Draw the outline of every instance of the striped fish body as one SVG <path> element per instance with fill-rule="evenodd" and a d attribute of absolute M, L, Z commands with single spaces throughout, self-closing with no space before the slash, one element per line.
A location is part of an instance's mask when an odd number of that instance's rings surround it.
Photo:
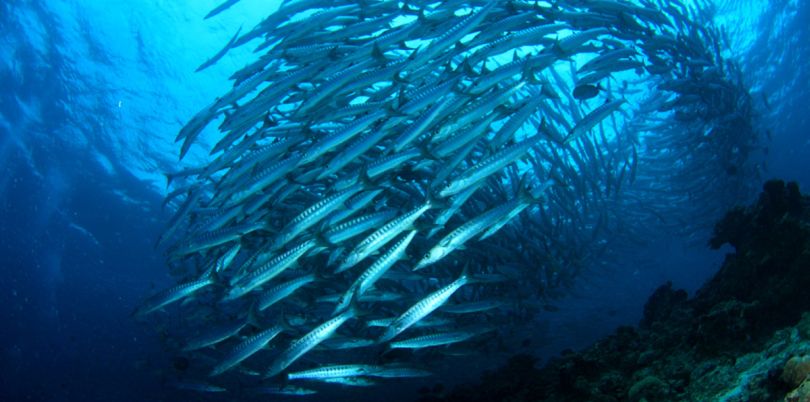
<path fill-rule="evenodd" d="M 320 343 L 329 338 L 347 321 L 355 316 L 355 309 L 350 309 L 330 319 L 318 326 L 302 337 L 291 343 L 276 359 L 265 374 L 265 378 L 274 376 L 280 373 L 288 367 L 298 359 Z"/>
<path fill-rule="evenodd" d="M 281 231 L 279 235 L 274 239 L 272 249 L 279 249 L 291 240 L 307 229 L 316 224 L 332 212 L 341 206 L 344 202 L 362 189 L 361 185 L 358 184 L 351 187 L 333 194 L 321 200 L 307 208 L 290 221 Z"/>
<path fill-rule="evenodd" d="M 335 310 L 335 313 L 345 310 L 353 298 L 361 296 L 367 290 L 394 265 L 395 262 L 402 258 L 406 249 L 417 232 L 413 230 L 406 235 L 393 246 L 383 254 L 368 268 L 362 273 L 339 300 Z"/>
<path fill-rule="evenodd" d="M 243 320 L 237 320 L 229 324 L 206 332 L 188 342 L 183 349 L 183 351 L 187 352 L 204 348 L 221 342 L 237 334 L 247 325 L 247 321 Z"/>
<path fill-rule="evenodd" d="M 464 172 L 458 177 L 448 183 L 446 187 L 439 192 L 439 197 L 447 197 L 458 193 L 462 191 L 466 188 L 480 181 L 485 179 L 521 157 L 541 139 L 542 135 L 535 135 L 500 151 L 483 160 Z"/>
<path fill-rule="evenodd" d="M 282 326 L 273 326 L 262 331 L 246 339 L 234 347 L 226 356 L 212 371 L 209 376 L 213 377 L 223 373 L 238 364 L 265 347 L 265 345 L 282 332 Z"/>
<path fill-rule="evenodd" d="M 266 224 L 262 222 L 251 222 L 243 224 L 227 227 L 204 233 L 199 235 L 185 243 L 179 248 L 172 252 L 173 258 L 179 258 L 195 252 L 209 249 L 232 241 L 241 239 L 241 237 L 266 227 Z"/>
<path fill-rule="evenodd" d="M 450 344 L 462 342 L 471 338 L 477 334 L 475 332 L 463 331 L 456 331 L 454 332 L 450 332 L 431 334 L 413 338 L 392 342 L 390 343 L 389 347 L 393 349 L 418 349 L 437 346 L 442 346 Z"/>
<path fill-rule="evenodd" d="M 257 287 L 265 283 L 274 278 L 286 269 L 295 264 L 300 257 L 316 245 L 316 240 L 307 240 L 287 251 L 270 260 L 255 270 L 243 276 L 238 283 L 232 283 L 232 288 L 224 300 L 232 300 L 241 297 Z"/>
<path fill-rule="evenodd" d="M 315 274 L 308 274 L 280 284 L 268 290 L 257 299 L 256 306 L 259 311 L 265 310 L 274 304 L 288 297 L 302 287 L 315 281 Z"/>
<path fill-rule="evenodd" d="M 370 365 L 352 364 L 348 365 L 341 365 L 321 367 L 308 370 L 289 373 L 287 375 L 287 380 L 310 379 L 317 379 L 361 376 L 366 375 L 374 371 L 375 367 Z"/>
<path fill-rule="evenodd" d="M 382 247 L 396 237 L 401 232 L 411 227 L 415 221 L 425 213 L 432 206 L 430 202 L 427 202 L 422 205 L 415 208 L 404 215 L 391 221 L 370 235 L 355 247 L 344 261 L 338 268 L 336 272 L 342 272 L 352 267 L 368 256 Z"/>
<path fill-rule="evenodd" d="M 205 277 L 200 279 L 176 285 L 158 293 L 147 299 L 134 313 L 135 316 L 143 316 L 160 309 L 167 305 L 189 296 L 204 288 L 216 282 L 213 277 Z"/>
<path fill-rule="evenodd" d="M 466 274 L 462 274 L 459 278 L 442 288 L 432 293 L 412 306 L 389 325 L 386 330 L 378 340 L 380 343 L 389 341 L 408 328 L 413 325 L 444 304 L 456 291 L 469 282 L 469 278 Z"/>
<path fill-rule="evenodd" d="M 614 101 L 608 102 L 598 107 L 589 113 L 572 128 L 565 140 L 565 144 L 569 144 L 581 136 L 585 134 L 607 117 L 616 111 L 625 103 L 625 99 L 619 99 Z"/>

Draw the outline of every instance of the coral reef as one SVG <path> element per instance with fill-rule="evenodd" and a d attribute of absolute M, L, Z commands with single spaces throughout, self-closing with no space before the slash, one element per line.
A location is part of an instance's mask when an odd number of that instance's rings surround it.
<path fill-rule="evenodd" d="M 727 255 L 721 270 L 690 299 L 685 291 L 675 290 L 669 282 L 656 290 L 645 305 L 644 316 L 637 328 L 623 327 L 586 350 L 566 353 L 551 360 L 544 368 L 537 368 L 531 356 L 516 356 L 500 369 L 486 374 L 478 384 L 458 387 L 443 397 L 423 397 L 423 401 L 707 401 L 810 401 L 810 312 L 810 237 L 810 198 L 801 196 L 797 184 L 774 180 L 766 183 L 762 194 L 753 206 L 731 210 L 716 226 L 710 246 L 717 249 L 728 242 L 736 251 Z"/>

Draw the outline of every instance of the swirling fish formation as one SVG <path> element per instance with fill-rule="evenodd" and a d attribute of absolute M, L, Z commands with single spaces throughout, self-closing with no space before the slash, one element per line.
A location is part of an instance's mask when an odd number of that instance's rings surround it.
<path fill-rule="evenodd" d="M 639 166 L 652 152 L 650 122 L 657 116 L 673 124 L 666 140 L 671 148 L 691 139 L 675 131 L 677 122 L 689 119 L 694 131 L 715 123 L 685 113 L 729 113 L 716 104 L 734 100 L 725 96 L 730 81 L 720 53 L 721 39 L 706 13 L 709 4 L 691 8 L 676 2 L 598 0 L 540 1 L 346 1 L 290 0 L 248 32 L 238 32 L 223 50 L 199 68 L 206 68 L 234 47 L 256 43 L 257 59 L 233 75 L 233 88 L 194 116 L 179 133 L 180 157 L 205 147 L 205 127 L 218 120 L 219 130 L 207 164 L 167 174 L 174 188 L 165 201 L 177 208 L 159 241 L 180 284 L 152 296 L 135 313 L 142 317 L 165 307 L 182 311 L 178 349 L 205 367 L 180 383 L 184 389 L 222 393 L 238 382 L 253 381 L 255 393 L 311 394 L 324 382 L 363 387 L 394 377 L 426 377 L 437 354 L 451 358 L 473 347 L 483 349 L 508 326 L 531 319 L 576 278 L 583 268 L 603 257 L 623 229 L 647 218 L 625 196 L 650 179 Z M 641 104 L 650 84 L 656 84 L 659 103 Z M 208 15 L 220 13 L 237 1 L 228 1 Z"/>

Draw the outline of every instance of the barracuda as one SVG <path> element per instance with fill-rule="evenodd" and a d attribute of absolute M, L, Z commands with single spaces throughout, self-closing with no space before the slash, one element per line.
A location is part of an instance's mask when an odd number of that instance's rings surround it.
<path fill-rule="evenodd" d="M 178 301 L 191 295 L 202 289 L 215 283 L 215 277 L 207 275 L 202 278 L 195 280 L 179 284 L 164 290 L 148 298 L 132 315 L 143 316 L 160 309 L 171 303 Z"/>
<path fill-rule="evenodd" d="M 243 276 L 232 279 L 231 285 L 231 289 L 223 300 L 232 300 L 243 296 L 252 290 L 272 279 L 297 262 L 299 258 L 311 249 L 316 245 L 316 240 L 311 239 L 302 242 L 289 250 L 273 258 L 256 269 L 247 273 Z"/>
<path fill-rule="evenodd" d="M 335 211 L 331 214 L 323 221 L 322 226 L 324 228 L 339 224 L 365 208 L 383 192 L 379 187 L 375 189 L 368 189 L 353 196 L 345 202 L 346 209 Z M 337 185 L 335 190 L 341 190 Z"/>
<path fill-rule="evenodd" d="M 454 95 L 450 93 L 448 96 L 433 104 L 427 111 L 423 113 L 398 136 L 394 140 L 393 152 L 398 153 L 407 147 L 433 124 L 445 107 L 452 102 Z"/>
<path fill-rule="evenodd" d="M 443 238 L 433 247 L 429 250 L 413 269 L 418 270 L 422 269 L 438 261 L 446 256 L 456 249 L 463 247 L 464 243 L 495 223 L 501 217 L 521 204 L 529 204 L 520 199 L 515 199 L 495 207 L 470 220 L 449 233 Z"/>
<path fill-rule="evenodd" d="M 427 335 L 392 342 L 388 345 L 392 349 L 420 349 L 430 347 L 441 346 L 463 342 L 479 334 L 479 332 L 473 331 L 454 331 Z"/>
<path fill-rule="evenodd" d="M 275 359 L 264 375 L 265 379 L 279 374 L 302 356 L 319 344 L 333 335 L 337 329 L 350 319 L 354 318 L 357 313 L 356 309 L 351 305 L 350 308 L 328 320 L 311 330 L 310 332 L 294 341 Z"/>
<path fill-rule="evenodd" d="M 565 143 L 568 144 L 585 134 L 602 121 L 620 108 L 625 103 L 625 99 L 618 99 L 604 104 L 596 108 L 580 120 L 571 130 L 565 140 Z"/>
<path fill-rule="evenodd" d="M 208 347 L 226 340 L 236 335 L 248 324 L 247 320 L 242 319 L 240 320 L 234 320 L 227 325 L 211 329 L 194 338 L 185 344 L 182 350 L 188 352 Z"/>
<path fill-rule="evenodd" d="M 388 222 L 382 227 L 370 235 L 356 246 L 337 269 L 336 272 L 342 272 L 352 267 L 383 246 L 395 238 L 398 234 L 411 227 L 416 220 L 432 207 L 432 204 L 428 201 L 405 214 Z"/>
<path fill-rule="evenodd" d="M 273 326 L 262 331 L 246 339 L 235 346 L 211 372 L 208 376 L 212 377 L 217 376 L 232 368 L 262 349 L 268 343 L 284 330 L 281 326 Z"/>
<path fill-rule="evenodd" d="M 376 121 L 385 116 L 385 111 L 379 110 L 359 119 L 334 133 L 327 135 L 310 146 L 300 160 L 299 165 L 306 164 L 312 162 L 317 158 L 326 153 L 334 150 L 340 145 L 367 129 L 372 124 Z"/>
<path fill-rule="evenodd" d="M 358 217 L 335 226 L 326 230 L 323 234 L 324 239 L 328 242 L 334 244 L 341 243 L 349 239 L 381 225 L 390 220 L 397 214 L 392 210 L 386 210 Z"/>
<path fill-rule="evenodd" d="M 334 314 L 336 314 L 348 308 L 350 301 L 356 297 L 360 297 L 399 260 L 402 259 L 408 246 L 418 231 L 413 230 L 407 234 L 382 255 L 357 278 L 347 291 L 338 301 Z"/>
<path fill-rule="evenodd" d="M 278 250 L 304 231 L 316 224 L 342 205 L 345 201 L 358 192 L 362 190 L 362 185 L 356 185 L 349 188 L 337 192 L 319 201 L 303 211 L 294 218 L 283 228 L 273 241 L 271 249 Z"/>
<path fill-rule="evenodd" d="M 449 284 L 430 294 L 412 306 L 398 317 L 392 321 L 383 334 L 378 339 L 379 344 L 389 341 L 422 319 L 441 306 L 459 289 L 463 286 L 471 282 L 465 268 L 459 278 Z"/>
<path fill-rule="evenodd" d="M 376 367 L 369 365 L 352 364 L 348 365 L 342 365 L 321 367 L 308 370 L 289 373 L 287 375 L 287 380 L 314 379 L 337 378 L 343 377 L 364 376 L 375 371 Z"/>
<path fill-rule="evenodd" d="M 256 299 L 256 308 L 260 311 L 264 310 L 276 303 L 288 297 L 301 288 L 315 281 L 317 277 L 313 274 L 309 274 L 299 277 L 277 285 L 267 290 Z"/>
<path fill-rule="evenodd" d="M 413 63 L 418 66 L 426 62 L 436 55 L 445 51 L 447 47 L 451 46 L 459 41 L 466 35 L 475 29 L 487 16 L 497 4 L 497 2 L 489 2 L 476 12 L 474 12 L 463 18 L 431 43 L 424 51 L 419 53 Z"/>
<path fill-rule="evenodd" d="M 256 231 L 265 229 L 268 226 L 262 222 L 250 222 L 244 224 L 226 227 L 202 233 L 183 243 L 171 253 L 173 258 L 180 258 L 192 253 L 207 249 L 241 239 L 244 236 Z"/>
<path fill-rule="evenodd" d="M 215 196 L 212 203 L 216 203 L 220 200 L 227 199 L 227 205 L 234 205 L 242 202 L 251 196 L 266 188 L 291 171 L 300 161 L 302 155 L 295 153 L 284 159 L 268 165 L 244 181 L 239 181 L 233 184 L 230 188 L 242 188 L 241 190 L 231 191 L 222 191 L 219 195 L 219 197 Z"/>
<path fill-rule="evenodd" d="M 498 152 L 476 164 L 448 183 L 439 193 L 439 197 L 446 197 L 457 194 L 466 188 L 498 172 L 503 168 L 520 158 L 532 147 L 538 143 L 542 138 L 539 133 Z"/>

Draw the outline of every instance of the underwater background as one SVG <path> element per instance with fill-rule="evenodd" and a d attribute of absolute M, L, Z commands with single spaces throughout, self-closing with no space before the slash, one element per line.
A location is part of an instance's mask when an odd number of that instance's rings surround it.
<path fill-rule="evenodd" d="M 0 401 L 113 401 L 232 400 L 227 396 L 183 390 L 176 383 L 190 363 L 167 344 L 172 335 L 172 320 L 138 321 L 130 315 L 148 296 L 177 282 L 170 274 L 164 252 L 153 247 L 174 213 L 163 202 L 168 191 L 164 174 L 207 162 L 207 150 L 194 146 L 180 163 L 176 133 L 199 111 L 231 88 L 230 75 L 255 59 L 251 45 L 233 49 L 214 65 L 198 73 L 194 70 L 222 48 L 241 26 L 245 31 L 261 21 L 280 4 L 258 0 L 242 0 L 214 18 L 203 19 L 220 1 L 38 1 L 4 0 L 0 5 L 0 246 Z M 624 245 L 605 264 L 588 267 L 556 298 L 541 301 L 545 306 L 532 320 L 516 325 L 504 353 L 482 352 L 464 359 L 466 370 L 441 369 L 432 377 L 386 383 L 363 389 L 335 388 L 322 392 L 312 400 L 376 400 L 395 391 L 398 400 L 416 400 L 425 386 L 440 393 L 456 385 L 478 380 L 482 372 L 503 365 L 510 353 L 532 354 L 541 364 L 566 349 L 578 350 L 613 332 L 618 326 L 638 324 L 648 297 L 667 280 L 691 294 L 718 270 L 728 247 L 715 251 L 707 247 L 713 226 L 724 210 L 688 221 L 694 228 L 680 236 L 670 233 L 648 234 L 645 242 Z M 796 181 L 801 189 L 810 188 L 810 141 L 807 100 L 810 81 L 810 5 L 803 1 L 714 1 L 716 25 L 724 27 L 730 45 L 725 57 L 738 63 L 742 80 L 754 101 L 757 124 L 764 136 L 752 163 L 758 173 L 746 177 L 749 191 L 735 204 L 751 205 L 768 178 Z M 699 172 L 725 178 L 734 171 Z M 204 135 L 217 138 L 213 124 Z"/>

